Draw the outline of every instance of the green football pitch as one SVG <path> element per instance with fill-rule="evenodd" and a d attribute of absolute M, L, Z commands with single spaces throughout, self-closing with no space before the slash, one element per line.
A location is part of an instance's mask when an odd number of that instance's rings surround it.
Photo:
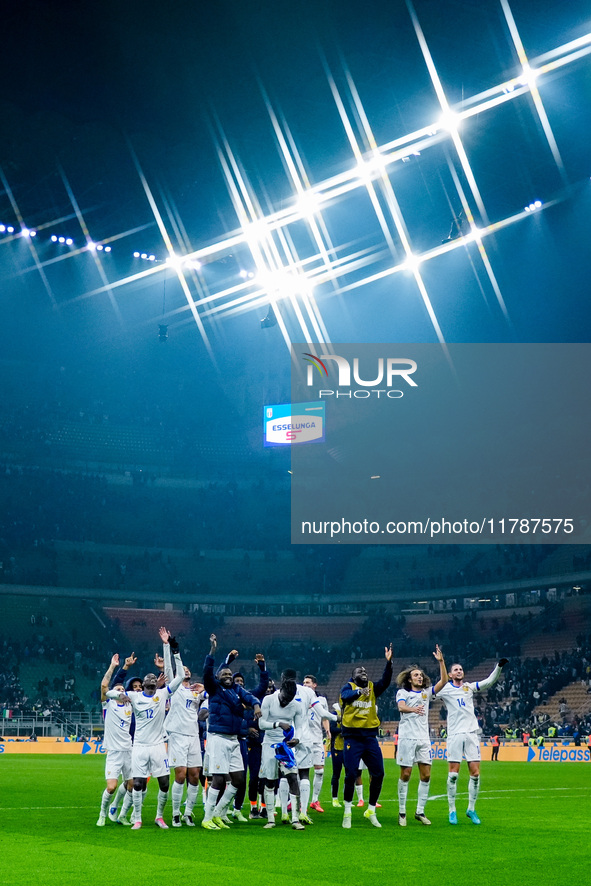
<path fill-rule="evenodd" d="M 311 883 L 321 886 L 364 886 L 399 881 L 438 886 L 514 886 L 587 882 L 589 873 L 591 804 L 589 763 L 483 763 L 478 811 L 483 825 L 475 826 L 464 816 L 467 798 L 467 770 L 462 766 L 458 795 L 458 827 L 448 825 L 445 792 L 446 768 L 443 763 L 434 763 L 427 813 L 432 822 L 430 829 L 414 821 L 417 776 L 414 772 L 409 793 L 408 826 L 404 831 L 397 824 L 396 790 L 398 771 L 394 761 L 388 761 L 379 817 L 383 827 L 379 831 L 362 818 L 363 810 L 354 808 L 352 830 L 343 831 L 341 811 L 330 806 L 329 760 L 322 797 L 325 814 L 311 813 L 316 824 L 299 833 L 281 825 L 265 831 L 259 821 L 233 825 L 230 831 L 208 832 L 198 827 L 162 831 L 154 826 L 156 787 L 151 781 L 144 809 L 144 827 L 137 833 L 108 821 L 104 828 L 95 827 L 103 785 L 104 757 L 4 755 L 0 760 L 1 785 L 0 870 L 2 884 L 70 884 L 112 886 L 121 884 L 200 883 L 217 886 Z M 170 822 L 170 799 L 164 817 Z"/>

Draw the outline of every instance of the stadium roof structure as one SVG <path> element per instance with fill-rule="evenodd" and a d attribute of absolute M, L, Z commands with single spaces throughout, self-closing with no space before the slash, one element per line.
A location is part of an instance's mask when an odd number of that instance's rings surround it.
<path fill-rule="evenodd" d="M 7 135 L 2 145 L 1 258 L 9 290 L 26 281 L 29 304 L 45 323 L 57 313 L 61 324 L 48 331 L 91 332 L 98 343 L 143 335 L 161 321 L 172 339 L 184 325 L 219 367 L 236 349 L 242 359 L 285 359 L 281 341 L 529 341 L 586 339 L 589 321 L 583 283 L 588 277 L 588 251 L 581 246 L 591 191 L 588 157 L 591 24 L 585 3 L 499 1 L 490 4 L 373 1 L 363 8 L 346 0 L 338 4 L 278 3 L 272 18 L 253 4 L 228 2 L 222 11 L 180 2 L 172 12 L 153 2 L 110 6 L 89 16 L 62 4 L 19 3 L 8 14 L 2 98 Z M 269 313 L 274 328 L 260 329 L 260 320 Z"/>
<path fill-rule="evenodd" d="M 90 11 L 67 4 L 29 0 L 7 10 L 0 95 L 4 134 L 0 142 L 0 267 L 7 310 L 1 327 L 1 360 L 16 366 L 23 379 L 22 400 L 48 364 L 70 374 L 72 403 L 84 396 L 133 404 L 138 392 L 164 400 L 173 387 L 187 415 L 208 414 L 261 454 L 260 406 L 290 401 L 290 342 L 312 341 L 331 347 L 333 342 L 587 342 L 591 331 L 588 291 L 591 261 L 587 238 L 591 200 L 590 136 L 591 20 L 586 1 L 493 0 L 489 3 L 371 0 L 368 4 L 280 0 L 272 5 L 227 0 L 222 6 L 178 2 L 172 9 L 151 0 L 109 3 Z"/>

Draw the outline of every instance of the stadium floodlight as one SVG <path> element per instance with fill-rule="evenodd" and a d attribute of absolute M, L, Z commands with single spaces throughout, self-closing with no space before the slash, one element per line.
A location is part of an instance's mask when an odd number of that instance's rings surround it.
<path fill-rule="evenodd" d="M 111 252 L 111 246 L 105 246 L 104 249 L 105 252 Z"/>
<path fill-rule="evenodd" d="M 536 83 L 540 72 L 533 69 L 527 63 L 523 65 L 523 72 L 518 81 L 521 85 L 527 86 L 531 89 L 536 87 Z"/>
<path fill-rule="evenodd" d="M 154 254 L 150 254 L 149 256 L 148 254 L 148 260 L 151 261 L 155 261 L 156 259 L 155 255 Z"/>
<path fill-rule="evenodd" d="M 387 162 L 385 158 L 379 151 L 375 151 L 373 155 L 366 159 L 363 159 L 358 162 L 356 170 L 358 176 L 361 181 L 366 184 L 372 181 L 376 176 L 384 173 L 387 166 Z"/>
<path fill-rule="evenodd" d="M 56 235 L 52 235 L 50 239 L 51 239 L 51 242 L 58 242 L 58 237 Z"/>
<path fill-rule="evenodd" d="M 146 253 L 141 253 L 139 257 L 142 259 L 147 260 L 148 257 Z"/>
<path fill-rule="evenodd" d="M 134 252 L 133 255 L 134 258 L 140 258 L 140 253 L 138 252 Z"/>
<path fill-rule="evenodd" d="M 27 238 L 31 236 L 31 231 L 27 228 L 26 227 L 21 229 L 21 236 Z"/>
<path fill-rule="evenodd" d="M 7 232 L 11 234 L 14 233 L 14 227 L 12 226 L 8 226 L 6 229 Z"/>
<path fill-rule="evenodd" d="M 87 246 L 88 250 L 93 251 L 95 251 L 97 247 L 97 246 L 94 242 L 90 241 L 87 244 Z"/>
<path fill-rule="evenodd" d="M 251 249 L 256 248 L 263 244 L 267 241 L 270 231 L 266 221 L 263 218 L 249 223 L 243 226 L 243 231 L 245 239 Z"/>
<path fill-rule="evenodd" d="M 402 266 L 405 269 L 413 272 L 413 273 L 417 271 L 419 267 L 423 260 L 421 256 L 413 254 L 408 254 L 406 259 Z"/>
<path fill-rule="evenodd" d="M 0 233 L 4 233 L 6 230 L 6 226 L 2 224 L 0 224 Z"/>
<path fill-rule="evenodd" d="M 35 230 L 30 230 L 29 232 L 29 236 L 32 237 L 36 237 L 37 235 L 37 231 Z"/>
<path fill-rule="evenodd" d="M 256 281 L 266 292 L 272 301 L 277 301 L 282 299 L 304 294 L 310 294 L 313 288 L 313 286 L 309 279 L 303 276 L 285 269 L 270 271 L 262 271 L 257 276 Z"/>
<path fill-rule="evenodd" d="M 64 244 L 65 242 L 65 237 L 61 236 L 58 238 L 58 242 L 61 244 Z"/>
<path fill-rule="evenodd" d="M 103 251 L 103 247 L 104 248 L 102 244 L 98 244 L 97 243 L 96 248 L 99 251 Z"/>
<path fill-rule="evenodd" d="M 313 218 L 319 211 L 321 202 L 320 195 L 313 191 L 309 190 L 301 193 L 297 196 L 296 203 L 296 209 L 302 218 Z"/>
<path fill-rule="evenodd" d="M 451 109 L 447 109 L 440 117 L 437 123 L 437 129 L 444 129 L 450 132 L 456 132 L 458 129 L 462 119 L 460 115 L 454 112 Z"/>
<path fill-rule="evenodd" d="M 71 238 L 66 238 L 65 243 L 66 245 L 71 246 L 73 245 L 73 239 Z"/>

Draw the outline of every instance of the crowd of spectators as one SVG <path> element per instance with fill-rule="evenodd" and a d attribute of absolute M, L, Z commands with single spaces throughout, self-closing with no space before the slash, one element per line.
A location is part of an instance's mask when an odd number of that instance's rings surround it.
<path fill-rule="evenodd" d="M 557 545 L 506 545 L 496 544 L 494 562 L 492 564 L 482 550 L 478 550 L 469 558 L 459 565 L 454 564 L 452 569 L 444 569 L 446 561 L 453 560 L 459 546 L 451 545 L 431 546 L 427 547 L 427 557 L 442 560 L 442 570 L 437 572 L 424 573 L 418 564 L 415 574 L 411 577 L 411 588 L 414 590 L 486 585 L 493 582 L 514 581 L 537 576 L 542 562 L 556 549 Z"/>
<path fill-rule="evenodd" d="M 0 466 L 0 579 L 3 583 L 100 588 L 118 590 L 177 591 L 188 594 L 217 591 L 210 577 L 200 578 L 201 560 L 211 551 L 224 551 L 231 557 L 241 550 L 243 556 L 226 579 L 231 593 L 243 589 L 249 593 L 274 594 L 277 575 L 271 567 L 264 574 L 254 569 L 248 552 L 264 552 L 265 562 L 273 565 L 281 551 L 289 550 L 288 521 L 276 521 L 275 514 L 288 507 L 286 483 L 253 476 L 242 480 L 208 481 L 178 486 L 125 482 L 108 474 L 17 465 L 6 462 Z M 495 550 L 495 567 L 483 566 L 484 553 L 444 544 L 445 555 L 434 545 L 403 558 L 405 584 L 410 590 L 457 587 L 535 575 L 542 559 L 552 553 L 553 545 L 517 545 Z M 361 546 L 296 546 L 290 577 L 291 593 L 324 594 L 339 592 L 345 585 L 351 561 L 361 555 Z M 397 557 L 385 557 L 383 570 L 398 573 Z M 117 546 L 123 553 L 95 553 L 93 545 Z M 191 574 L 179 568 L 179 561 L 186 561 L 188 555 L 194 562 Z M 425 556 L 432 566 L 441 559 L 443 569 L 425 572 Z"/>

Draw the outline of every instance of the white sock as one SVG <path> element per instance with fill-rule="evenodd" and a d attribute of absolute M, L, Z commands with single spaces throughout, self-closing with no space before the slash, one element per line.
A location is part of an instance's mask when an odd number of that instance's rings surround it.
<path fill-rule="evenodd" d="M 398 790 L 399 812 L 401 814 L 406 814 L 406 805 L 409 786 L 409 782 L 406 782 L 399 778 L 398 783 Z"/>
<path fill-rule="evenodd" d="M 470 776 L 469 783 L 469 796 L 468 811 L 474 811 L 476 802 L 478 796 L 480 783 L 480 776 Z"/>
<path fill-rule="evenodd" d="M 447 780 L 447 792 L 449 812 L 456 812 L 456 800 L 458 773 L 449 773 Z"/>
<path fill-rule="evenodd" d="M 187 787 L 187 792 L 185 806 L 185 815 L 191 815 L 194 807 L 197 801 L 198 785 L 193 785 L 189 783 Z"/>
<path fill-rule="evenodd" d="M 101 798 L 100 816 L 106 816 L 108 810 L 111 804 L 114 794 L 110 794 L 106 788 L 105 789 Z"/>
<path fill-rule="evenodd" d="M 127 790 L 119 813 L 119 818 L 125 818 L 133 802 L 133 792 Z"/>
<path fill-rule="evenodd" d="M 223 817 L 226 813 L 237 792 L 237 787 L 236 787 L 230 783 L 227 785 L 221 800 L 217 803 L 213 813 L 213 817 Z"/>
<path fill-rule="evenodd" d="M 207 797 L 204 808 L 204 821 L 210 821 L 213 817 L 214 811 L 220 791 L 209 786 L 207 793 Z"/>
<path fill-rule="evenodd" d="M 123 781 L 118 787 L 115 793 L 111 796 L 111 800 L 110 807 L 118 807 L 120 803 L 124 798 L 127 791 L 126 781 Z"/>
<path fill-rule="evenodd" d="M 324 768 L 319 769 L 315 769 L 314 772 L 312 799 L 313 802 L 317 802 L 322 788 L 324 775 Z"/>
<path fill-rule="evenodd" d="M 164 810 L 168 797 L 168 791 L 163 791 L 159 789 L 157 801 L 157 809 L 156 818 L 162 818 Z"/>
<path fill-rule="evenodd" d="M 360 784 L 361 785 L 355 784 L 355 790 L 357 797 L 358 801 L 363 801 L 363 786 L 364 785 Z"/>
<path fill-rule="evenodd" d="M 352 801 L 344 801 L 344 815 L 351 815 L 352 813 Z"/>
<path fill-rule="evenodd" d="M 178 783 L 174 781 L 171 789 L 172 795 L 172 811 L 173 817 L 179 815 L 180 817 L 180 808 L 182 800 L 184 789 L 184 783 Z"/>
<path fill-rule="evenodd" d="M 133 805 L 133 812 L 134 822 L 142 822 L 142 808 L 144 797 L 144 791 L 140 791 L 133 789 L 133 795 L 132 799 Z"/>
<path fill-rule="evenodd" d="M 292 823 L 298 821 L 298 797 L 290 792 L 289 797 L 291 804 L 291 817 Z"/>
<path fill-rule="evenodd" d="M 275 798 L 274 789 L 269 787 L 265 786 L 264 791 L 264 798 L 267 811 L 267 818 L 270 823 L 274 823 L 275 819 Z"/>
<path fill-rule="evenodd" d="M 424 814 L 425 806 L 428 798 L 430 785 L 429 781 L 419 781 L 418 792 L 417 806 L 416 810 L 417 814 Z"/>
<path fill-rule="evenodd" d="M 280 802 L 281 807 L 282 815 L 287 815 L 287 808 L 289 800 L 289 789 L 287 781 L 284 777 L 279 782 L 278 795 Z"/>
<path fill-rule="evenodd" d="M 310 790 L 311 788 L 309 779 L 300 779 L 300 805 L 302 814 L 307 815 L 310 796 Z"/>

